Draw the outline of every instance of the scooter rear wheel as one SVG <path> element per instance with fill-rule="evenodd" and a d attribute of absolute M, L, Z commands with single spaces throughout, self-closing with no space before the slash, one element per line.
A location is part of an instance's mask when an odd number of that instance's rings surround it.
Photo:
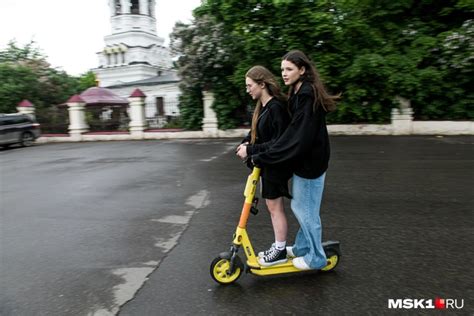
<path fill-rule="evenodd" d="M 321 271 L 326 272 L 331 271 L 336 268 L 336 267 L 338 264 L 340 259 L 339 254 L 335 251 L 328 251 L 326 254 L 328 264 L 323 268 L 322 267 Z"/>
<path fill-rule="evenodd" d="M 243 271 L 243 266 L 240 260 L 237 260 L 237 265 L 234 270 L 233 274 L 227 274 L 230 269 L 230 260 L 226 258 L 223 258 L 219 256 L 214 259 L 211 264 L 210 269 L 210 273 L 213 279 L 217 282 L 221 284 L 229 284 L 235 282 L 239 278 Z"/>

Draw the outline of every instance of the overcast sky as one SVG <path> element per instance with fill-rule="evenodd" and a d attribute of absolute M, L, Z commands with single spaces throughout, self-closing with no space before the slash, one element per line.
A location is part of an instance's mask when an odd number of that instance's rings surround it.
<path fill-rule="evenodd" d="M 109 35 L 111 31 L 108 0 L 82 0 L 78 1 L 68 0 L 0 0 L 0 48 L 3 49 L 10 40 L 15 39 L 22 45 L 28 43 L 32 38 L 47 57 L 52 66 L 61 68 L 72 75 L 78 75 L 98 66 L 98 59 L 96 53 L 102 50 L 105 45 L 104 36 Z M 200 0 L 156 0 L 157 35 L 165 39 L 165 45 L 169 44 L 169 35 L 176 21 L 189 22 L 192 17 L 192 10 L 200 4 Z"/>

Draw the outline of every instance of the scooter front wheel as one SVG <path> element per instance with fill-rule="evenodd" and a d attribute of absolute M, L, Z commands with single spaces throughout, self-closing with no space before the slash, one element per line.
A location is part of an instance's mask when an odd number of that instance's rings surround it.
<path fill-rule="evenodd" d="M 237 265 L 234 270 L 230 275 L 229 271 L 231 268 L 230 260 L 226 258 L 223 258 L 219 256 L 214 259 L 211 264 L 210 269 L 210 273 L 213 279 L 217 282 L 221 284 L 229 284 L 235 282 L 239 278 L 243 271 L 243 265 L 240 260 L 237 260 Z"/>

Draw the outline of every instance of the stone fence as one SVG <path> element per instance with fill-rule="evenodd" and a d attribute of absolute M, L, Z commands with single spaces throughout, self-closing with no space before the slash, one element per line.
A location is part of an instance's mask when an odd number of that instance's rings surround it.
<path fill-rule="evenodd" d="M 413 121 L 413 113 L 411 108 L 399 109 L 393 108 L 391 115 L 391 124 L 366 124 L 328 125 L 329 132 L 333 135 L 474 135 L 474 121 Z"/>
<path fill-rule="evenodd" d="M 149 139 L 176 139 L 199 138 L 226 138 L 243 137 L 248 134 L 248 129 L 241 129 L 219 130 L 216 115 L 211 106 L 214 100 L 213 93 L 204 91 L 204 115 L 202 131 L 160 130 L 147 130 L 145 114 L 145 95 L 138 88 L 129 96 L 130 106 L 130 117 L 129 132 L 103 133 L 88 133 L 89 129 L 85 119 L 85 103 L 77 94 L 67 101 L 70 122 L 68 135 L 62 136 L 42 136 L 36 141 L 40 143 L 52 142 L 85 141 L 132 140 Z M 333 135 L 474 135 L 474 121 L 413 121 L 413 112 L 408 101 L 400 99 L 400 108 L 392 108 L 391 124 L 360 124 L 328 125 L 329 133 Z M 21 102 L 17 108 L 19 112 L 34 116 L 34 106 L 30 103 Z"/>

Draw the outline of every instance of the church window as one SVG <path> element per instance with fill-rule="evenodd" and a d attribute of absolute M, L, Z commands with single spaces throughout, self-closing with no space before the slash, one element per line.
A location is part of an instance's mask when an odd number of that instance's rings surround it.
<path fill-rule="evenodd" d="M 138 14 L 140 13 L 139 8 L 139 0 L 131 0 L 131 13 L 134 14 Z"/>

